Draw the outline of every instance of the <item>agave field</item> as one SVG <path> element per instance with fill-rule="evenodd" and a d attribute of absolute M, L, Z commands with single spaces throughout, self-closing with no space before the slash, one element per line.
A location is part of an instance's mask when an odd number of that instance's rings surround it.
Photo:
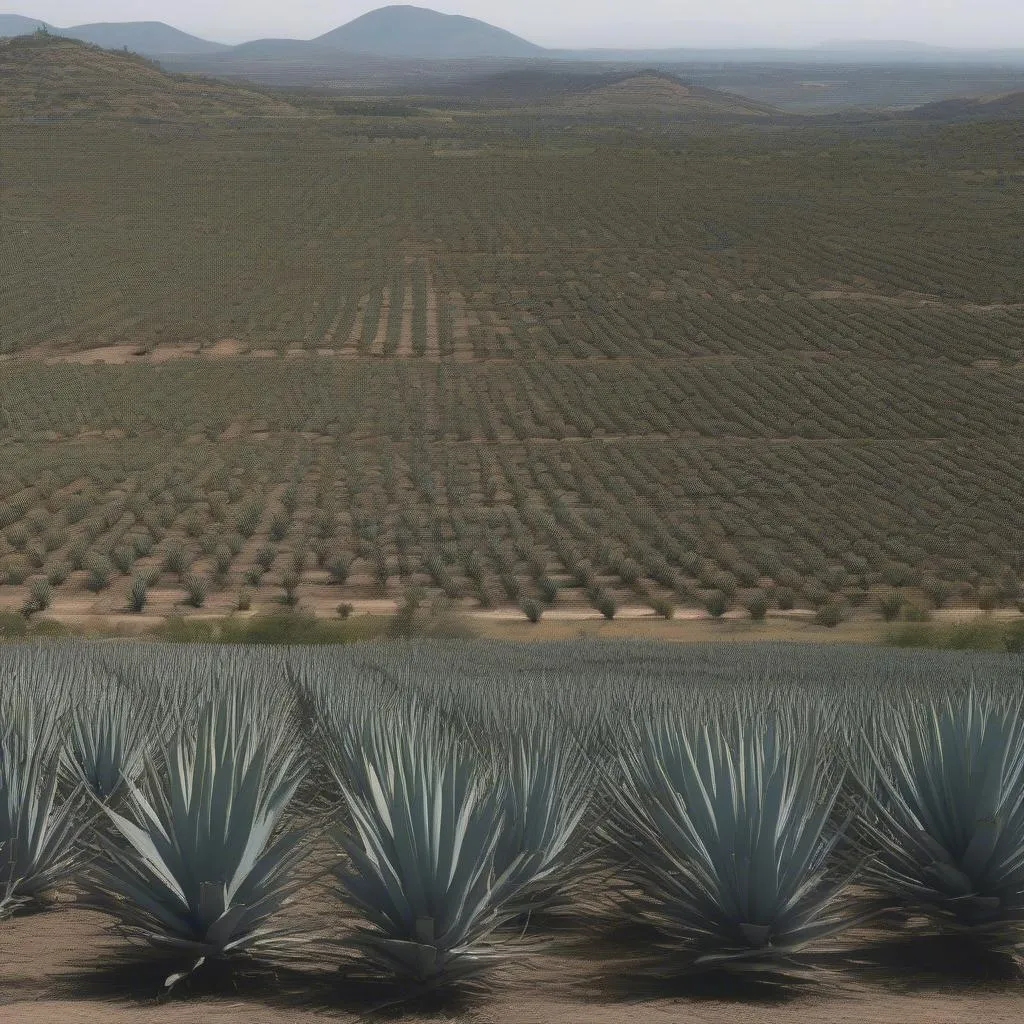
<path fill-rule="evenodd" d="M 523 134 L 496 116 L 308 119 L 292 124 L 206 121 L 50 124 L 5 121 L 0 210 L 0 609 L 52 616 L 229 612 L 284 602 L 331 615 L 341 606 L 421 591 L 475 608 L 505 608 L 535 619 L 557 602 L 614 616 L 618 610 L 818 611 L 827 621 L 906 607 L 1016 608 L 1024 572 L 1024 313 L 1020 139 L 1015 123 L 694 129 L 581 125 Z"/>
<path fill-rule="evenodd" d="M 59 914 L 91 910 L 118 924 L 125 956 L 159 958 L 171 989 L 215 964 L 330 962 L 344 979 L 397 986 L 404 996 L 453 987 L 486 987 L 509 961 L 630 925 L 646 937 L 630 949 L 627 969 L 651 977 L 719 974 L 811 978 L 828 950 L 835 968 L 850 942 L 919 941 L 938 934 L 1011 959 L 1024 943 L 1024 672 L 1020 658 L 788 646 L 615 644 L 597 642 L 516 647 L 493 643 L 358 645 L 343 649 L 130 645 L 10 645 L 0 648 L 0 875 L 5 912 L 23 914 L 60 896 Z"/>

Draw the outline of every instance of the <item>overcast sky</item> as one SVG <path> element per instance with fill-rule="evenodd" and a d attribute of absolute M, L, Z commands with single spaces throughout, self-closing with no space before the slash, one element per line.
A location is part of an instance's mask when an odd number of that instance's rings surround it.
<path fill-rule="evenodd" d="M 432 6 L 441 12 L 482 18 L 545 46 L 681 46 L 810 44 L 829 39 L 904 39 L 942 45 L 1024 47 L 1024 0 L 713 0 L 543 0 L 443 0 L 435 5 L 421 0 L 416 6 Z M 382 4 L 362 0 L 69 0 L 0 0 L 0 12 L 39 18 L 62 27 L 97 21 L 158 20 L 203 37 L 229 43 L 264 37 L 312 38 Z"/>

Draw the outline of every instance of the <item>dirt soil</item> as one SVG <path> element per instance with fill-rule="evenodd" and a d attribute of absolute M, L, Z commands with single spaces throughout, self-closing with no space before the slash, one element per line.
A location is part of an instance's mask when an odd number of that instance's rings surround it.
<path fill-rule="evenodd" d="M 983 980 L 921 951 L 907 969 L 880 968 L 876 956 L 873 970 L 846 971 L 799 994 L 770 998 L 734 992 L 637 993 L 613 979 L 628 979 L 629 971 L 579 955 L 543 955 L 520 963 L 500 981 L 494 994 L 467 1005 L 451 1005 L 428 1013 L 410 1012 L 398 1018 L 366 1014 L 379 997 L 359 996 L 342 976 L 323 967 L 308 974 L 289 968 L 273 976 L 241 978 L 225 994 L 190 993 L 163 1003 L 147 994 L 160 988 L 151 971 L 116 966 L 118 953 L 128 948 L 99 914 L 60 905 L 53 910 L 5 921 L 0 928 L 0 1019 L 6 1024 L 188 1024 L 211 1021 L 226 1024 L 272 1024 L 329 1019 L 341 1022 L 396 1019 L 443 1024 L 653 1024 L 664 1021 L 696 1024 L 1017 1024 L 1024 1019 L 1024 985 L 1018 980 Z"/>

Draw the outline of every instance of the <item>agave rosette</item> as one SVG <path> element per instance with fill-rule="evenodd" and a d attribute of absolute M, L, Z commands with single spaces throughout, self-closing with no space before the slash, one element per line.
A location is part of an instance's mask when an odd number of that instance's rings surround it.
<path fill-rule="evenodd" d="M 83 880 L 87 890 L 84 904 L 117 917 L 126 929 L 156 947 L 188 953 L 198 959 L 223 957 L 281 945 L 292 930 L 271 925 L 271 919 L 284 907 L 298 886 L 295 870 L 303 853 L 300 829 L 274 836 L 302 775 L 296 751 L 287 749 L 288 728 L 258 721 L 237 692 L 207 704 L 167 742 L 161 756 L 148 761 L 144 785 L 124 781 L 125 815 L 105 805 L 102 811 L 112 827 L 114 842 L 101 840 Z"/>
<path fill-rule="evenodd" d="M 39 898 L 72 872 L 77 862 L 77 841 L 82 829 L 82 802 L 77 791 L 68 795 L 62 794 L 60 763 L 61 751 L 58 710 L 52 705 L 45 709 L 27 693 L 16 690 L 5 694 L 0 706 L 0 887 L 16 900 Z"/>
<path fill-rule="evenodd" d="M 377 969 L 424 987 L 469 980 L 502 954 L 487 939 L 512 913 L 508 905 L 520 856 L 501 870 L 495 860 L 506 808 L 505 792 L 457 737 L 414 704 L 406 714 L 365 717 L 362 722 L 335 734 L 330 765 L 351 817 L 351 830 L 338 826 L 333 835 L 352 863 L 337 869 L 342 899 L 357 910 L 370 926 L 361 926 L 351 944 Z"/>
<path fill-rule="evenodd" d="M 676 711 L 640 721 L 621 756 L 625 772 L 611 831 L 626 855 L 624 903 L 663 935 L 663 949 L 680 957 L 669 969 L 697 971 L 714 968 L 779 970 L 797 968 L 794 953 L 849 926 L 854 920 L 843 894 L 849 879 L 836 876 L 832 856 L 843 835 L 834 812 L 843 782 L 810 735 L 795 727 L 793 718 L 748 710 L 713 716 L 712 722 L 699 727 Z"/>
<path fill-rule="evenodd" d="M 874 717 L 870 740 L 862 748 L 860 777 L 871 802 L 863 828 L 875 854 L 868 868 L 867 878 L 881 898 L 925 913 L 945 929 L 989 937 L 996 945 L 1019 946 L 1024 928 L 1024 708 L 1019 698 L 999 699 L 972 688 L 962 695 L 927 703 L 910 703 Z"/>

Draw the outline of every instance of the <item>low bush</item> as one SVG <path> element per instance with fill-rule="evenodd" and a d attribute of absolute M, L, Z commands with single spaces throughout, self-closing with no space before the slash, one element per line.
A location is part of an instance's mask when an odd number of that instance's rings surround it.
<path fill-rule="evenodd" d="M 885 621 L 890 622 L 894 621 L 898 618 L 905 603 L 904 595 L 898 591 L 892 590 L 882 595 L 879 599 L 879 609 Z"/>
<path fill-rule="evenodd" d="M 844 619 L 844 614 L 842 606 L 837 602 L 828 602 L 820 607 L 815 614 L 814 621 L 817 625 L 833 628 L 839 625 Z"/>

